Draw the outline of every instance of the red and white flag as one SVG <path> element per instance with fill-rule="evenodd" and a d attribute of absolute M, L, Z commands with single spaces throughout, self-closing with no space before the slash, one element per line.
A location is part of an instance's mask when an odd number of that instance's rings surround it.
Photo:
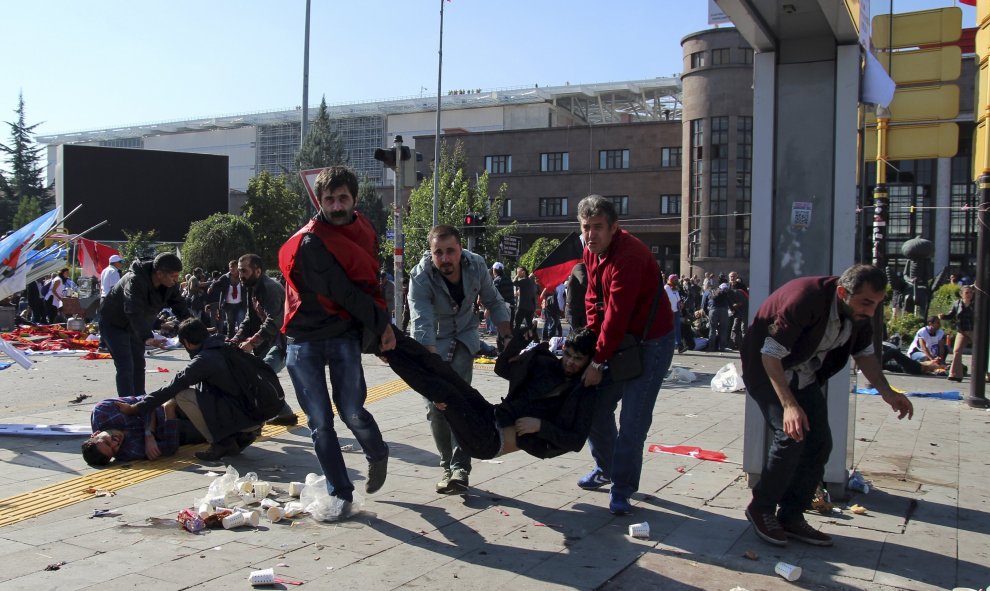
<path fill-rule="evenodd" d="M 104 269 L 109 263 L 109 259 L 112 255 L 119 254 L 117 250 L 109 246 L 84 238 L 79 238 L 76 243 L 77 253 L 77 259 L 82 269 L 82 276 L 99 277 Z"/>

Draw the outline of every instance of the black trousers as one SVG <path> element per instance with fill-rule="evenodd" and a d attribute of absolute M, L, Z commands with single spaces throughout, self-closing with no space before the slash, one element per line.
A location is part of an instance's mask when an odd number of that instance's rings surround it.
<path fill-rule="evenodd" d="M 396 348 L 382 355 L 396 374 L 406 382 L 411 388 L 431 401 L 447 404 L 446 410 L 442 411 L 459 445 L 473 458 L 488 459 L 495 457 L 501 448 L 500 432 L 495 423 L 494 406 L 464 380 L 438 355 L 429 351 L 419 343 L 393 327 L 397 340 Z"/>
<path fill-rule="evenodd" d="M 758 388 L 750 394 L 757 403 L 773 433 L 773 437 L 759 483 L 753 489 L 753 508 L 759 513 L 773 513 L 779 505 L 778 518 L 783 522 L 801 520 L 803 512 L 810 507 L 815 491 L 823 479 L 825 467 L 832 449 L 832 439 L 828 420 L 826 400 L 821 388 L 815 383 L 802 389 L 791 388 L 795 398 L 807 416 L 810 426 L 801 443 L 792 439 L 783 431 L 783 408 L 771 386 L 767 386 L 765 392 Z"/>

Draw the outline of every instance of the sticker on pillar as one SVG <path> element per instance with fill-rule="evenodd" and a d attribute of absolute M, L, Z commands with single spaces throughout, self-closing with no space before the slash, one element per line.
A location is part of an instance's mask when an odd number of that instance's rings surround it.
<path fill-rule="evenodd" d="M 791 220 L 791 224 L 793 227 L 806 228 L 810 226 L 812 214 L 812 202 L 794 202 L 792 205 Z"/>

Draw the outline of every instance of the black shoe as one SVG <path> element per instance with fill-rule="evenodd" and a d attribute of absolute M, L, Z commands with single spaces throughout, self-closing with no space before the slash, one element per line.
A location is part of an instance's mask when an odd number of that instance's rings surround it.
<path fill-rule="evenodd" d="M 298 416 L 294 413 L 288 413 L 286 414 L 281 414 L 267 421 L 266 424 L 270 425 L 293 426 L 298 424 Z"/>
<path fill-rule="evenodd" d="M 255 442 L 261 431 L 253 431 L 251 432 L 241 432 L 237 433 L 233 436 L 240 451 L 242 451 Z"/>
<path fill-rule="evenodd" d="M 780 522 L 780 526 L 783 530 L 788 538 L 793 538 L 808 544 L 819 546 L 833 546 L 833 541 L 831 536 L 815 529 L 802 518 L 796 521 L 786 522 Z"/>
<path fill-rule="evenodd" d="M 787 534 L 778 521 L 774 513 L 760 513 L 754 510 L 750 507 L 746 507 L 745 514 L 747 518 L 752 524 L 755 532 L 761 539 L 770 544 L 778 546 L 787 546 Z"/>
<path fill-rule="evenodd" d="M 377 461 L 369 462 L 368 474 L 366 484 L 366 494 L 372 494 L 380 490 L 386 480 L 388 459 L 389 459 L 387 447 L 385 457 Z"/>
<path fill-rule="evenodd" d="M 212 443 L 207 450 L 201 451 L 194 454 L 198 459 L 205 461 L 217 461 L 226 456 L 237 455 L 242 451 L 233 435 L 220 441 Z"/>

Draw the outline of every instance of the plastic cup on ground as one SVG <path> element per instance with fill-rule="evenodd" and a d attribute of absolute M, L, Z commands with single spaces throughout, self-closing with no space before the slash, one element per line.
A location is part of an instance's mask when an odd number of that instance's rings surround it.
<path fill-rule="evenodd" d="M 204 502 L 210 505 L 215 508 L 227 508 L 226 495 L 219 495 L 217 496 L 208 498 Z"/>
<path fill-rule="evenodd" d="M 198 508 L 198 513 L 201 518 L 204 518 L 214 511 L 213 506 L 208 503 L 201 503 Z"/>
<path fill-rule="evenodd" d="M 306 483 L 300 482 L 290 482 L 288 489 L 289 496 L 295 497 L 299 497 Z"/>
<path fill-rule="evenodd" d="M 278 507 L 281 505 L 273 499 L 266 498 L 261 500 L 260 505 L 262 509 L 266 510 L 273 507 Z"/>
<path fill-rule="evenodd" d="M 312 484 L 321 477 L 319 475 L 315 473 L 308 473 L 305 479 L 305 484 L 308 485 Z"/>
<path fill-rule="evenodd" d="M 261 512 L 257 510 L 248 510 L 242 508 L 239 512 L 245 515 L 246 524 L 256 528 L 260 524 L 260 520 Z"/>
<path fill-rule="evenodd" d="M 293 517 L 303 512 L 305 508 L 301 502 L 290 502 L 285 505 L 284 509 L 285 513 L 285 517 Z"/>
<path fill-rule="evenodd" d="M 800 567 L 783 562 L 778 562 L 774 569 L 777 574 L 789 582 L 794 582 L 798 580 L 802 573 L 801 567 Z"/>
<path fill-rule="evenodd" d="M 647 539 L 650 535 L 650 527 L 647 521 L 646 522 L 638 523 L 629 525 L 629 536 L 636 538 Z"/>
<path fill-rule="evenodd" d="M 274 584 L 275 577 L 273 568 L 264 569 L 256 571 L 252 571 L 250 575 L 249 580 L 252 585 L 270 585 Z"/>
<path fill-rule="evenodd" d="M 239 493 L 249 493 L 253 491 L 254 482 L 249 480 L 240 483 L 239 488 Z"/>
<path fill-rule="evenodd" d="M 271 523 L 275 523 L 283 519 L 286 515 L 285 511 L 283 508 L 276 506 L 267 509 L 267 517 Z"/>
<path fill-rule="evenodd" d="M 246 525 L 247 519 L 245 514 L 239 511 L 235 511 L 223 518 L 222 524 L 225 529 L 232 529 Z"/>
<path fill-rule="evenodd" d="M 263 499 L 268 496 L 272 488 L 271 483 L 263 481 L 258 481 L 254 483 L 253 491 L 254 495 L 258 500 Z"/>

